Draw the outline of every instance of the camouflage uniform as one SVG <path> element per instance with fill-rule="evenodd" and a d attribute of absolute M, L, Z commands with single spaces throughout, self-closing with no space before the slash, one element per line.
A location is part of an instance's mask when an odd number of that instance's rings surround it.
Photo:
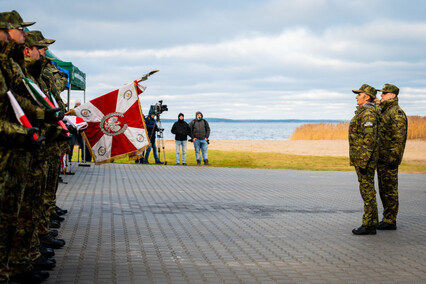
<path fill-rule="evenodd" d="M 364 202 L 364 212 L 362 222 L 363 226 L 375 227 L 378 223 L 378 214 L 376 198 L 376 192 L 374 186 L 374 178 L 378 155 L 378 144 L 377 140 L 378 130 L 378 120 L 379 118 L 377 109 L 374 103 L 367 103 L 356 108 L 355 115 L 350 122 L 349 131 L 349 143 L 350 165 L 354 166 L 358 177 L 360 192 Z"/>
<path fill-rule="evenodd" d="M 23 148 L 28 139 L 28 129 L 12 121 L 15 118 L 6 93 L 8 89 L 2 72 L 0 72 L 0 154 L 0 283 L 8 281 L 6 273 L 8 265 L 9 250 L 11 246 L 11 242 L 15 237 L 15 229 L 22 199 L 25 187 L 25 182 L 27 173 L 28 165 L 30 162 L 30 154 Z M 1 62 L 5 59 L 5 54 L 0 54 Z"/>
<path fill-rule="evenodd" d="M 45 235 L 49 233 L 49 229 L 50 215 L 55 212 L 56 189 L 58 185 L 58 179 L 60 164 L 60 153 L 61 155 L 60 142 L 56 140 L 49 140 L 46 143 L 46 154 L 45 158 L 46 168 L 46 181 L 43 185 L 41 193 L 41 201 L 37 205 L 37 215 L 39 216 L 36 229 L 33 234 L 30 249 L 30 255 L 32 260 L 36 260 L 40 255 L 39 247 L 40 243 L 39 235 Z M 38 62 L 40 68 L 33 71 L 33 75 L 37 76 L 32 79 L 37 83 L 43 92 L 49 96 L 52 94 L 48 85 L 43 78 L 48 62 L 43 56 Z M 39 38 L 40 32 L 38 31 L 32 31 L 28 33 L 27 39 L 33 39 L 45 46 L 47 46 L 47 44 L 42 43 L 42 39 Z"/>
<path fill-rule="evenodd" d="M 35 207 L 40 200 L 40 190 L 45 182 L 45 174 L 47 171 L 44 160 L 46 159 L 43 155 L 43 149 L 32 148 L 22 153 L 22 155 L 30 155 L 31 161 L 22 166 L 19 170 L 25 173 L 24 178 L 20 181 L 20 185 L 25 187 L 24 194 L 21 201 L 18 219 L 16 225 L 16 232 L 14 240 L 11 244 L 9 258 L 9 275 L 13 276 L 32 270 L 31 258 L 29 256 L 29 246 L 38 216 L 34 211 Z M 6 70 L 9 85 L 17 99 L 33 126 L 39 127 L 43 133 L 57 133 L 58 127 L 55 126 L 53 130 L 49 128 L 45 128 L 44 121 L 46 111 L 44 107 L 38 106 L 33 100 L 22 81 L 23 77 L 30 77 L 27 73 L 25 66 L 25 60 L 23 54 L 24 45 L 12 40 L 9 43 L 10 57 L 8 68 Z M 5 18 L 12 24 L 16 24 L 15 29 L 19 26 L 23 27 L 22 19 L 16 11 L 4 13 Z M 23 157 L 16 157 L 15 161 L 20 161 Z M 36 67 L 30 65 L 30 69 Z"/>
<path fill-rule="evenodd" d="M 12 275 L 18 274 L 27 271 L 31 269 L 31 259 L 29 255 L 30 244 L 39 216 L 38 210 L 36 209 L 41 201 L 41 194 L 43 187 L 45 187 L 47 172 L 45 152 L 45 148 L 43 145 L 41 148 L 31 152 L 32 158 L 32 162 L 30 165 L 30 170 L 27 177 L 27 182 L 19 214 L 15 240 L 11 247 L 10 255 L 9 259 L 10 273 Z M 23 70 L 31 72 L 26 72 L 26 77 L 34 80 L 34 77 L 28 74 L 35 72 L 33 70 L 38 68 L 35 60 L 31 60 L 25 57 L 24 61 Z M 39 120 L 36 125 L 41 128 L 42 134 L 45 134 L 44 124 Z"/>
<path fill-rule="evenodd" d="M 390 224 L 396 224 L 396 220 L 398 211 L 398 167 L 401 163 L 405 147 L 407 136 L 407 120 L 406 115 L 402 109 L 398 106 L 398 97 L 387 100 L 380 103 L 381 114 L 381 118 L 379 126 L 379 157 L 377 169 L 378 175 L 380 197 L 384 208 L 383 217 L 383 222 Z M 387 92 L 386 85 L 382 92 Z"/>
<path fill-rule="evenodd" d="M 21 201 L 24 193 L 31 156 L 29 152 L 25 147 L 31 147 L 30 142 L 28 129 L 18 124 L 6 93 L 7 90 L 12 90 L 11 81 L 13 72 L 12 70 L 10 57 L 13 52 L 11 45 L 1 41 L 0 46 L 0 117 L 0 133 L 1 137 L 0 142 L 0 244 L 0 282 L 7 282 L 8 276 L 6 272 L 7 270 L 9 255 L 11 244 L 15 238 L 15 233 L 21 206 Z M 4 13 L 0 14 L 0 26 L 3 28 Z M 12 29 L 15 27 L 9 24 L 8 29 Z"/>
<path fill-rule="evenodd" d="M 56 213 L 55 209 L 56 205 L 56 192 L 58 185 L 60 161 L 62 153 L 68 152 L 69 145 L 69 141 L 58 141 L 49 144 L 49 159 L 48 157 L 49 165 L 49 170 L 47 188 L 44 197 L 45 205 L 44 203 L 45 209 L 44 209 L 46 217 L 50 217 L 50 215 Z M 49 59 L 42 57 L 43 67 L 41 71 L 40 84 L 44 86 L 43 91 L 55 99 L 62 111 L 66 112 L 66 107 L 59 94 L 65 89 L 67 79 L 63 82 L 62 77 L 59 73 L 60 72 Z M 44 38 L 43 34 L 39 31 L 31 31 L 30 33 L 35 36 L 36 39 L 47 46 L 55 42 L 55 40 Z M 39 229 L 39 234 L 45 234 L 49 232 L 48 225 L 49 218 L 42 220 Z"/>

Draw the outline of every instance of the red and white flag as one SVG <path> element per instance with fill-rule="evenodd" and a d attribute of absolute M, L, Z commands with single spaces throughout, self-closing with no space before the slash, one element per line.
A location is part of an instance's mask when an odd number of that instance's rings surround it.
<path fill-rule="evenodd" d="M 105 163 L 145 149 L 149 146 L 149 141 L 138 96 L 145 89 L 140 89 L 136 81 L 134 81 L 118 89 L 99 97 L 79 106 L 72 111 L 77 116 L 82 118 L 88 123 L 88 127 L 83 134 L 93 157 L 95 163 Z"/>
<path fill-rule="evenodd" d="M 84 130 L 88 127 L 88 123 L 83 119 L 80 117 L 74 116 L 70 116 L 66 115 L 63 120 L 73 127 L 75 129 L 78 131 L 80 131 Z"/>
<path fill-rule="evenodd" d="M 17 101 L 13 95 L 10 91 L 7 91 L 7 94 L 11 103 L 13 109 L 17 119 L 20 123 L 22 125 L 28 128 L 31 128 L 32 126 L 22 109 Z M 33 135 L 34 140 L 37 140 L 38 138 L 37 134 L 35 132 Z"/>
<path fill-rule="evenodd" d="M 23 78 L 22 81 L 23 79 L 24 84 L 33 98 L 39 105 L 43 107 L 43 106 L 49 109 L 53 109 L 57 107 L 52 102 L 43 92 L 39 87 L 38 85 L 34 83 L 31 79 L 27 78 Z M 62 120 L 60 120 L 56 122 L 59 125 L 65 130 L 67 131 L 65 135 L 70 137 L 70 134 L 65 124 Z"/>

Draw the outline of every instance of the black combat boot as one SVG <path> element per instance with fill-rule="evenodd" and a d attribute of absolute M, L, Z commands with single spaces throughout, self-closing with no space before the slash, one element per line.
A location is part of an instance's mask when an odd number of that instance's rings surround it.
<path fill-rule="evenodd" d="M 49 225 L 50 228 L 56 228 L 54 229 L 60 228 L 60 222 L 56 220 L 50 220 Z"/>
<path fill-rule="evenodd" d="M 54 238 L 48 234 L 44 234 L 46 235 L 39 235 L 40 239 L 40 243 L 44 245 L 46 247 L 56 249 L 63 247 L 65 243 L 63 240 L 59 240 Z"/>
<path fill-rule="evenodd" d="M 50 215 L 50 220 L 55 220 L 61 222 L 65 220 L 65 218 L 60 216 L 56 213 L 54 213 Z"/>
<path fill-rule="evenodd" d="M 201 161 L 199 160 L 197 160 L 197 166 L 201 165 Z"/>
<path fill-rule="evenodd" d="M 208 159 L 205 159 L 204 161 L 204 165 L 209 165 Z"/>
<path fill-rule="evenodd" d="M 396 230 L 397 228 L 396 224 L 391 224 L 381 221 L 377 227 L 378 230 Z"/>
<path fill-rule="evenodd" d="M 10 280 L 15 283 L 31 283 L 29 284 L 36 283 L 40 283 L 45 280 L 50 276 L 48 272 L 39 270 L 34 268 L 34 269 L 18 274 L 14 275 L 10 277 Z"/>
<path fill-rule="evenodd" d="M 376 227 L 374 226 L 360 226 L 359 228 L 355 229 L 352 230 L 352 233 L 356 235 L 376 235 Z"/>
<path fill-rule="evenodd" d="M 45 247 L 44 245 L 40 244 L 39 249 L 41 254 L 46 257 L 49 258 L 54 256 L 55 254 L 54 249 Z"/>
<path fill-rule="evenodd" d="M 32 263 L 36 268 L 44 270 L 51 270 L 56 267 L 56 260 L 49 258 L 46 257 L 42 255 L 38 258 Z"/>
<path fill-rule="evenodd" d="M 68 210 L 59 208 L 60 207 L 56 206 L 55 209 L 56 212 L 59 216 L 67 214 Z"/>
<path fill-rule="evenodd" d="M 50 229 L 49 232 L 50 235 L 54 237 L 57 237 L 59 233 L 58 234 L 58 230 L 54 229 Z"/>

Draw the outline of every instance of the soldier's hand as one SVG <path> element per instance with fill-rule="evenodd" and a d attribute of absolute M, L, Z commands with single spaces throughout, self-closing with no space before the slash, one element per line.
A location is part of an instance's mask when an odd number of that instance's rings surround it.
<path fill-rule="evenodd" d="M 64 112 L 59 108 L 56 108 L 52 109 L 46 109 L 45 112 L 45 120 L 52 122 L 56 122 L 63 119 L 64 117 Z"/>
<path fill-rule="evenodd" d="M 58 140 L 61 141 L 66 141 L 70 140 L 70 139 L 72 135 L 70 134 L 69 136 L 66 134 L 70 132 L 64 129 L 62 129 L 60 135 L 58 136 Z"/>
<path fill-rule="evenodd" d="M 39 148 L 42 144 L 42 142 L 47 138 L 44 136 L 38 135 L 38 139 L 34 139 L 34 134 L 38 132 L 40 130 L 36 127 L 29 127 L 31 128 L 27 128 L 28 134 L 28 138 L 29 142 L 28 144 L 30 148 Z"/>
<path fill-rule="evenodd" d="M 28 135 L 32 137 L 34 133 L 36 133 L 40 130 L 36 127 L 29 127 L 28 129 L 27 127 Z"/>
<path fill-rule="evenodd" d="M 44 136 L 39 135 L 37 140 L 36 141 L 32 135 L 31 138 L 31 142 L 38 146 L 42 145 L 41 144 L 41 142 L 42 142 L 47 138 Z"/>

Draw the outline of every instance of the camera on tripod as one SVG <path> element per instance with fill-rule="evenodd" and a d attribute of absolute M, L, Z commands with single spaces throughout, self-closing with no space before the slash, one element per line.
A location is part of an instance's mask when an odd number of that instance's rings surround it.
<path fill-rule="evenodd" d="M 154 113 L 157 117 L 162 113 L 166 111 L 168 111 L 168 109 L 167 105 L 163 105 L 163 100 L 159 100 L 155 105 L 151 105 L 150 108 L 150 113 Z"/>

